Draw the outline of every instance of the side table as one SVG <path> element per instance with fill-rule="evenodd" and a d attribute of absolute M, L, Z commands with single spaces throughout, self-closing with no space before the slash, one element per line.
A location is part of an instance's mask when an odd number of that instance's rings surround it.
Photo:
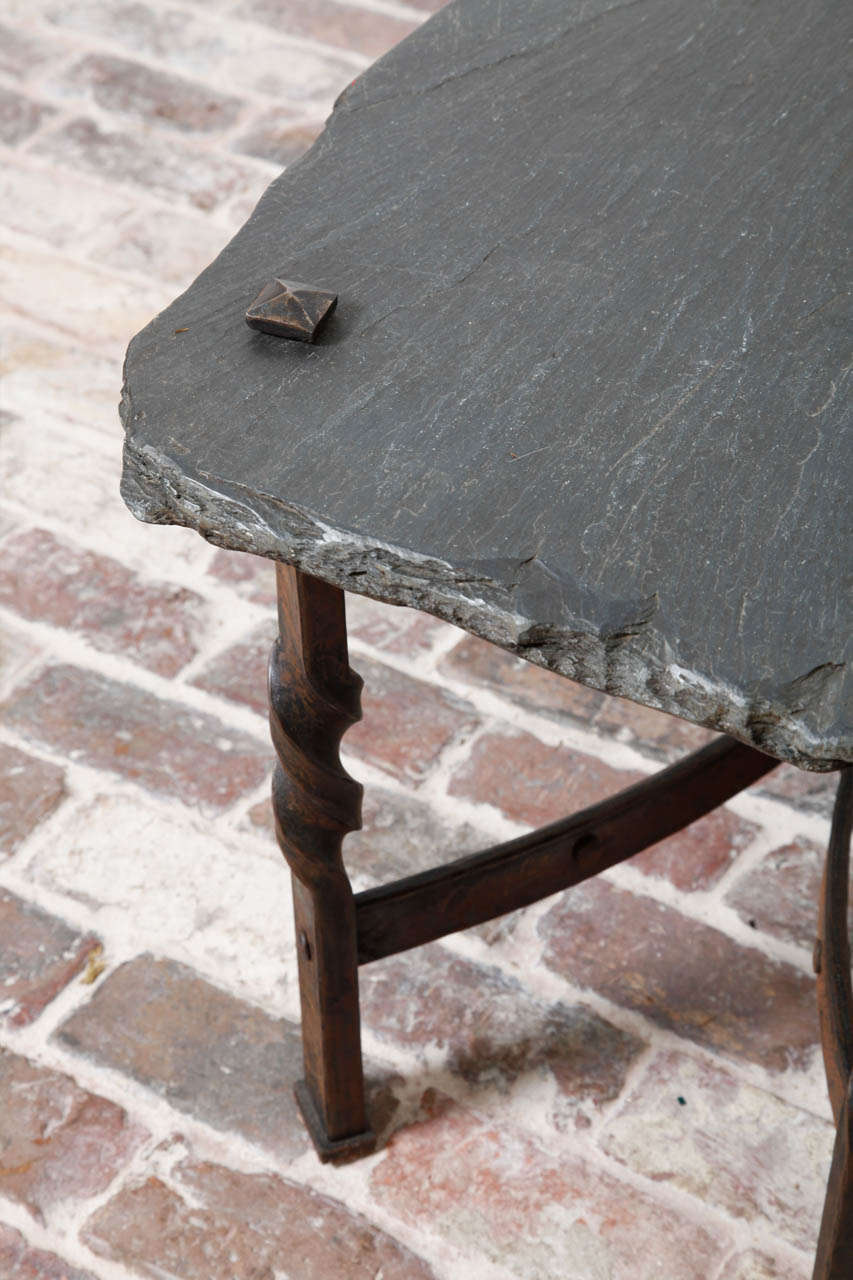
<path fill-rule="evenodd" d="M 819 1280 L 853 1276 L 853 998 L 846 922 L 853 788 L 849 645 L 849 426 L 843 379 L 850 368 L 844 276 L 845 39 L 850 7 L 818 0 L 726 4 L 543 0 L 456 0 L 348 88 L 314 148 L 270 187 L 246 225 L 192 287 L 132 341 L 126 366 L 124 499 L 140 520 L 188 525 L 216 544 L 277 560 L 280 633 L 270 663 L 271 728 L 278 761 L 272 785 L 278 838 L 293 875 L 305 1066 L 296 1094 L 321 1159 L 352 1157 L 375 1145 L 365 1110 L 359 1027 L 358 967 L 520 907 L 593 876 L 702 816 L 785 760 L 807 770 L 841 770 L 814 952 L 824 1052 L 838 1135 L 814 1271 Z M 724 736 L 649 780 L 535 833 L 354 896 L 342 861 L 342 839 L 360 824 L 361 787 L 341 769 L 338 743 L 359 714 L 360 679 L 348 665 L 344 590 L 425 610 L 570 679 L 717 730 Z"/>

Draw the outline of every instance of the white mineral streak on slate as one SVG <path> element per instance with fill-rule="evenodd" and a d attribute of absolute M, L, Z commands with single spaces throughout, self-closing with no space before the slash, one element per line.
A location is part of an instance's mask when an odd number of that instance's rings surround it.
<path fill-rule="evenodd" d="M 812 770 L 853 759 L 849 665 L 850 355 L 843 148 L 852 126 L 843 93 L 853 7 L 841 0 L 760 0 L 756 2 L 456 0 L 347 89 L 314 149 L 272 185 L 245 227 L 197 282 L 132 343 L 122 410 L 127 436 L 123 494 L 140 519 L 191 525 L 216 544 L 290 561 L 345 588 L 426 610 L 579 681 L 729 733 Z M 339 292 L 339 308 L 315 347 L 250 332 L 242 316 L 264 282 L 280 274 Z"/>

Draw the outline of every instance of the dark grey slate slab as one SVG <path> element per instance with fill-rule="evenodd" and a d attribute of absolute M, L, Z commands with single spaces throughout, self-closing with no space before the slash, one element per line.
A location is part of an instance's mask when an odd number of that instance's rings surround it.
<path fill-rule="evenodd" d="M 425 609 L 582 682 L 723 730 L 810 769 L 852 759 L 849 666 L 850 327 L 846 323 L 844 140 L 852 135 L 844 94 L 853 8 L 846 0 L 634 0 L 457 0 L 347 89 L 314 149 L 271 186 L 246 226 L 192 287 L 133 341 L 127 362 L 125 500 L 142 520 L 188 524 L 218 544 L 291 561 L 348 589 Z M 243 315 L 260 288 L 276 275 L 338 292 L 339 308 L 314 346 L 249 331 Z"/>

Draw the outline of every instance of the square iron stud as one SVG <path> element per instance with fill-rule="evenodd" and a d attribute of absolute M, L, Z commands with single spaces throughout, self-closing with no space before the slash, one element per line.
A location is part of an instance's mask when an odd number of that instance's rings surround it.
<path fill-rule="evenodd" d="M 337 303 L 337 295 L 310 285 L 275 279 L 264 287 L 252 303 L 246 313 L 246 322 L 252 328 L 278 336 L 309 342 L 314 341 L 321 327 L 334 310 Z"/>

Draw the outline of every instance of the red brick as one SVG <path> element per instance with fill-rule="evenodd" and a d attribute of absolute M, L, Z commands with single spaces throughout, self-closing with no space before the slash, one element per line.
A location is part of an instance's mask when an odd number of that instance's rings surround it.
<path fill-rule="evenodd" d="M 247 639 L 232 646 L 210 661 L 191 682 L 198 687 L 227 699 L 247 706 L 261 715 L 266 715 L 268 706 L 267 681 L 267 670 L 270 651 L 276 632 L 275 621 L 271 620 L 257 629 Z"/>
<path fill-rule="evenodd" d="M 314 124 L 294 123 L 292 115 L 274 111 L 259 117 L 232 145 L 232 149 L 272 163 L 284 168 L 291 164 L 308 151 L 322 130 L 322 121 Z"/>
<path fill-rule="evenodd" d="M 248 600 L 265 605 L 274 605 L 276 600 L 275 571 L 274 563 L 266 558 L 233 551 L 217 550 L 208 572 L 220 581 L 232 587 Z"/>
<path fill-rule="evenodd" d="M 0 1176 L 4 1196 L 22 1204 L 41 1222 L 55 1206 L 86 1199 L 103 1191 L 149 1135 L 130 1120 L 124 1110 L 108 1100 L 80 1089 L 70 1077 L 38 1066 L 20 1056 L 0 1048 L 0 1095 L 5 1103 L 0 1108 Z"/>
<path fill-rule="evenodd" d="M 237 15 L 270 25 L 278 32 L 310 38 L 320 42 L 376 58 L 396 44 L 418 26 L 417 22 L 404 21 L 381 12 L 367 10 L 348 4 L 338 4 L 331 0 L 312 0 L 309 6 L 301 0 L 245 0 L 237 9 Z"/>
<path fill-rule="evenodd" d="M 785 800 L 798 809 L 808 812 L 816 812 L 827 816 L 831 815 L 838 783 L 838 774 L 834 772 L 825 773 L 809 772 L 784 763 L 762 780 L 756 789 L 761 793 Z"/>
<path fill-rule="evenodd" d="M 654 1182 L 670 1184 L 751 1224 L 759 1224 L 796 1247 L 810 1251 L 814 1250 L 834 1137 L 832 1125 L 738 1079 L 714 1065 L 671 1052 L 660 1055 L 615 1118 L 607 1126 L 601 1141 L 605 1152 Z"/>
<path fill-rule="evenodd" d="M 478 726 L 479 720 L 471 705 L 452 694 L 359 655 L 354 665 L 365 681 L 362 699 L 363 719 L 347 732 L 344 741 L 345 750 L 403 780 L 417 783 L 423 780 L 449 745 L 471 734 Z"/>
<path fill-rule="evenodd" d="M 671 716 L 589 688 L 509 654 L 477 638 L 467 637 L 447 655 L 441 669 L 456 678 L 471 681 L 529 710 L 559 721 L 584 725 L 602 733 L 629 740 L 639 749 L 653 756 L 671 759 L 705 744 L 714 737 L 713 733 Z"/>
<path fill-rule="evenodd" d="M 495 969 L 456 956 L 434 944 L 365 967 L 359 974 L 363 1025 L 384 1041 L 421 1052 L 440 1051 L 442 1067 L 475 1086 L 507 1090 L 520 1076 L 551 1075 L 562 1098 L 559 1110 L 560 1127 L 588 1108 L 594 1109 L 619 1096 L 629 1067 L 645 1046 L 639 1039 L 618 1029 L 583 1005 L 546 1004 L 530 995 L 519 982 Z"/>
<path fill-rule="evenodd" d="M 55 87 L 64 96 L 89 97 L 103 109 L 125 115 L 147 124 L 167 125 L 184 131 L 205 132 L 227 129 L 234 124 L 244 107 L 243 100 L 219 92 L 208 85 L 149 67 L 128 59 L 101 54 L 89 54 L 65 72 Z"/>
<path fill-rule="evenodd" d="M 218 809 L 229 807 L 242 795 L 258 786 L 270 768 L 271 752 L 250 736 L 232 730 L 211 716 L 164 700 L 139 689 L 72 666 L 52 666 L 14 694 L 0 709 L 8 725 L 31 740 L 41 742 L 83 764 L 111 770 L 155 792 Z"/>
<path fill-rule="evenodd" d="M 32 1247 L 19 1232 L 10 1227 L 0 1223 L 0 1274 L 7 1280 L 96 1280 L 92 1273 L 71 1266 L 56 1255 Z"/>
<path fill-rule="evenodd" d="M 100 1065 L 124 1073 L 166 1099 L 175 1108 L 226 1132 L 236 1133 L 285 1159 L 292 1159 L 311 1147 L 292 1095 L 292 1084 L 302 1076 L 302 1054 L 299 1027 L 285 1020 L 274 1019 L 261 1010 L 217 988 L 178 962 L 143 956 L 121 966 L 98 987 L 91 1001 L 73 1014 L 55 1034 L 63 1044 Z M 374 1072 L 370 1104 L 379 1127 L 387 1121 L 396 1105 L 388 1092 L 388 1081 Z"/>
<path fill-rule="evenodd" d="M 605 798 L 636 781 L 642 775 L 612 768 L 595 757 L 560 746 L 547 745 L 525 732 L 491 732 L 478 739 L 468 760 L 458 768 L 450 783 L 450 793 L 478 803 L 490 804 L 514 821 L 535 827 L 552 822 Z"/>
<path fill-rule="evenodd" d="M 638 854 L 629 864 L 646 874 L 667 879 L 678 889 L 686 892 L 711 889 L 725 873 L 740 853 L 757 834 L 758 828 L 726 809 L 718 809 L 680 832 Z"/>
<path fill-rule="evenodd" d="M 65 796 L 64 770 L 0 742 L 0 855 L 12 853 L 37 826 L 56 809 Z"/>
<path fill-rule="evenodd" d="M 529 1138 L 502 1124 L 500 1130 L 445 1100 L 427 1095 L 424 1121 L 398 1133 L 371 1176 L 371 1191 L 378 1203 L 411 1225 L 428 1224 L 431 1231 L 463 1250 L 469 1249 L 523 1280 L 542 1280 L 546 1277 L 613 1277 L 619 1280 L 657 1280 L 661 1277 L 676 1277 L 680 1280 L 705 1280 L 716 1272 L 729 1245 L 724 1230 L 709 1231 L 576 1154 L 549 1155 Z"/>
<path fill-rule="evenodd" d="M 725 934 L 652 899 L 620 890 L 598 877 L 568 891 L 542 919 L 537 927 L 545 943 L 544 964 L 576 985 L 595 989 L 616 1003 L 641 1012 L 652 1021 L 718 1051 L 758 1063 L 771 1070 L 806 1067 L 818 1038 L 813 979 L 794 967 L 773 960 L 756 949 L 739 945 Z"/>
<path fill-rule="evenodd" d="M 784 940 L 812 950 L 816 934 L 819 898 L 825 851 L 821 846 L 802 838 L 768 853 L 762 861 L 736 883 L 725 899 L 748 924 Z M 850 923 L 853 928 L 853 904 L 851 904 Z"/>
<path fill-rule="evenodd" d="M 100 944 L 92 934 L 83 935 L 56 918 L 5 890 L 0 889 L 0 1022 L 15 1027 L 25 1026 L 34 1021 L 46 1006 L 84 968 L 88 955 Z"/>
<path fill-rule="evenodd" d="M 800 1265 L 787 1261 L 783 1262 L 763 1252 L 751 1251 L 731 1261 L 731 1280 L 811 1280 L 813 1270 L 804 1262 Z"/>
<path fill-rule="evenodd" d="M 0 602 L 29 620 L 43 622 L 83 634 L 98 649 L 127 656 L 161 675 L 173 676 L 194 657 L 208 611 L 205 601 L 192 591 L 165 583 L 145 583 L 117 560 L 80 549 L 41 529 L 24 533 L 7 541 L 0 570 Z"/>
<path fill-rule="evenodd" d="M 42 103 L 37 102 L 14 91 L 0 86 L 0 141 L 11 147 L 22 141 L 36 131 L 44 121 L 55 115 L 54 109 Z"/>
<path fill-rule="evenodd" d="M 434 1280 L 429 1266 L 398 1242 L 341 1203 L 276 1175 L 239 1173 L 219 1165 L 185 1160 L 177 1168 L 168 1187 L 156 1176 L 122 1190 L 90 1218 L 81 1235 L 95 1253 L 127 1265 L 147 1276 L 178 1277 L 182 1280 L 265 1280 L 286 1274 L 289 1280 L 426 1280 Z"/>
<path fill-rule="evenodd" d="M 161 138 L 154 135 L 102 129 L 95 121 L 80 117 L 36 141 L 33 150 L 62 166 L 87 170 L 107 179 L 142 187 L 145 191 L 171 200 L 176 197 L 206 211 L 212 210 L 230 198 L 247 190 L 261 192 L 266 183 L 264 176 L 236 159 L 211 150 L 191 146 L 174 138 Z"/>

